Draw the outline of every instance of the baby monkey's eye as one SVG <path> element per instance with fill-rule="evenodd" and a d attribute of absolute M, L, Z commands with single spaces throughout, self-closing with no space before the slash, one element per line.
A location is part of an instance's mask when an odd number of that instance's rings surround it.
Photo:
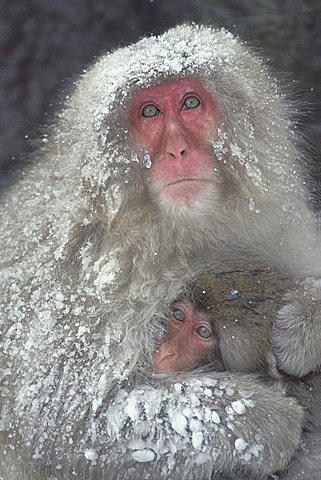
<path fill-rule="evenodd" d="M 207 339 L 213 336 L 213 333 L 211 329 L 205 326 L 201 326 L 196 329 L 197 334 L 202 338 Z"/>
<path fill-rule="evenodd" d="M 185 311 L 184 310 L 180 308 L 175 307 L 173 308 L 172 309 L 172 314 L 174 319 L 181 322 L 185 321 L 186 317 Z"/>

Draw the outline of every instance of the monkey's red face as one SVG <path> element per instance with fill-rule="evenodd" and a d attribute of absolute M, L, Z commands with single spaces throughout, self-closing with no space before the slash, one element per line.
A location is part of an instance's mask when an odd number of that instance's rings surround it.
<path fill-rule="evenodd" d="M 214 348 L 217 343 L 217 335 L 215 335 L 212 324 L 207 315 L 194 307 L 191 302 L 185 300 L 172 304 L 167 330 L 162 341 L 156 350 L 153 356 L 153 366 L 156 371 L 161 372 L 183 371 L 192 368 L 201 364 L 202 360 L 207 359 L 207 361 L 214 356 Z"/>
<path fill-rule="evenodd" d="M 180 80 L 168 82 L 141 90 L 133 98 L 130 107 L 130 120 L 133 126 L 133 135 L 135 148 L 141 149 L 148 154 L 151 161 L 150 172 L 150 180 L 154 189 L 163 197 L 173 201 L 177 201 L 187 205 L 192 201 L 205 194 L 215 187 L 215 161 L 210 149 L 208 139 L 214 137 L 217 130 L 218 116 L 216 105 L 199 80 L 194 78 L 187 78 Z"/>

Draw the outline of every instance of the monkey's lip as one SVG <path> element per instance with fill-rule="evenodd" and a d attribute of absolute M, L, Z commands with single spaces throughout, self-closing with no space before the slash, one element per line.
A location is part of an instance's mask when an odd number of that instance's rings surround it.
<path fill-rule="evenodd" d="M 182 178 L 168 183 L 169 184 L 164 185 L 164 189 L 165 188 L 185 182 L 197 182 L 210 183 L 210 180 L 207 178 L 201 178 L 195 177 L 197 178 L 189 177 L 191 178 L 187 177 L 186 178 Z"/>

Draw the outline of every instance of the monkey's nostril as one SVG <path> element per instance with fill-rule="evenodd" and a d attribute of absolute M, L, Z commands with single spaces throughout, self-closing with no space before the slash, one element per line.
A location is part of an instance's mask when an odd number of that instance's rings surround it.
<path fill-rule="evenodd" d="M 178 149 L 177 151 L 168 151 L 166 152 L 169 157 L 174 160 L 184 158 L 186 154 L 187 150 L 186 148 L 182 149 Z"/>

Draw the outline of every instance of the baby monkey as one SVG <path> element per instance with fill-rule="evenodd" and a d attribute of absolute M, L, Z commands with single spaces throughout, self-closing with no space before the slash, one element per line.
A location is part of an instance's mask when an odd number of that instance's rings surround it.
<path fill-rule="evenodd" d="M 167 329 L 164 337 L 154 353 L 153 358 L 154 369 L 159 372 L 167 372 L 187 370 L 200 365 L 210 365 L 216 370 L 225 370 L 224 366 L 218 345 L 218 333 L 211 316 L 209 314 L 202 311 L 188 298 L 182 298 L 181 300 L 173 303 L 170 310 L 168 321 Z"/>
<path fill-rule="evenodd" d="M 223 272 L 203 274 L 191 287 L 190 293 L 183 296 L 171 305 L 166 330 L 153 355 L 153 369 L 159 372 L 172 372 L 186 370 L 201 366 L 209 366 L 212 370 L 247 372 L 265 372 L 272 376 L 277 376 L 271 345 L 272 321 L 277 313 L 282 299 L 291 282 L 288 276 L 259 265 L 252 265 L 245 268 L 232 266 Z"/>
<path fill-rule="evenodd" d="M 188 370 L 196 367 L 207 366 L 216 371 L 230 371 L 254 372 L 265 370 L 272 376 L 277 376 L 273 357 L 270 345 L 269 322 L 261 324 L 257 323 L 253 325 L 242 325 L 242 321 L 236 317 L 232 325 L 227 322 L 219 322 L 212 312 L 205 311 L 194 301 L 186 296 L 173 303 L 170 309 L 167 328 L 164 336 L 153 354 L 153 367 L 156 372 L 175 372 Z"/>
<path fill-rule="evenodd" d="M 289 276 L 261 265 L 253 265 L 245 268 L 232 266 L 223 272 L 205 274 L 192 285 L 189 292 L 173 303 L 169 313 L 166 331 L 153 353 L 152 363 L 155 372 L 179 372 L 201 367 L 212 370 L 233 371 L 258 374 L 267 382 L 281 382 L 287 395 L 294 397 L 305 407 L 306 419 L 302 439 L 302 444 L 288 470 L 274 477 L 281 480 L 304 479 L 315 480 L 320 478 L 320 467 L 310 462 L 311 458 L 319 458 L 321 450 L 320 436 L 321 426 L 321 376 L 319 371 L 312 372 L 300 378 L 295 378 L 278 371 L 273 353 L 271 341 L 273 320 L 275 319 L 287 291 L 293 288 L 293 281 Z"/>

